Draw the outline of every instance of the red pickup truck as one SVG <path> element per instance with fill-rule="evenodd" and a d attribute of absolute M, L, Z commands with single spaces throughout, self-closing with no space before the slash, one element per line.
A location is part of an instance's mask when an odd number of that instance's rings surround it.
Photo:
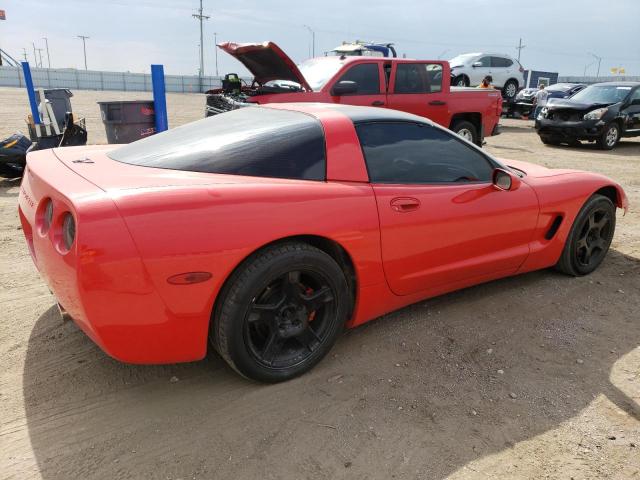
<path fill-rule="evenodd" d="M 223 81 L 223 88 L 208 91 L 206 112 L 207 116 L 242 107 L 250 103 L 315 102 L 386 107 L 422 116 L 450 129 L 477 145 L 482 145 L 483 137 L 498 134 L 498 123 L 502 108 L 502 98 L 498 90 L 457 87 L 451 87 L 450 67 L 447 61 L 416 60 L 376 57 L 350 56 L 332 56 L 313 58 L 297 65 L 273 41 L 254 44 L 221 43 L 217 46 L 240 61 L 255 76 L 251 86 L 243 86 L 238 82 Z"/>

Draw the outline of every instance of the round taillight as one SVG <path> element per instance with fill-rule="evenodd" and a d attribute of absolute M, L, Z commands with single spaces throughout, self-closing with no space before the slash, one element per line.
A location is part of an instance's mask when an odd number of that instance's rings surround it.
<path fill-rule="evenodd" d="M 66 249 L 70 250 L 75 238 L 76 228 L 75 221 L 71 213 L 68 212 L 64 214 L 62 227 L 62 231 L 63 243 Z"/>
<path fill-rule="evenodd" d="M 53 203 L 51 199 L 49 199 L 46 204 L 42 219 L 42 229 L 43 233 L 47 232 L 51 225 L 53 218 Z"/>

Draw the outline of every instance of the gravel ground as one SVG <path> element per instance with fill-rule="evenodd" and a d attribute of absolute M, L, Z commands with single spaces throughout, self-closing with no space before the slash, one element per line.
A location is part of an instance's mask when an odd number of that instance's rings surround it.
<path fill-rule="evenodd" d="M 631 201 L 631 211 L 619 220 L 611 252 L 600 269 L 586 278 L 570 278 L 548 270 L 488 283 L 410 306 L 344 334 L 328 357 L 308 375 L 284 384 L 265 386 L 244 381 L 214 355 L 199 363 L 161 366 L 130 366 L 109 359 L 72 324 L 59 321 L 50 293 L 33 266 L 22 237 L 16 212 L 18 182 L 0 181 L 0 437 L 0 479 L 59 479 L 82 478 L 127 479 L 293 478 L 316 479 L 484 479 L 489 478 L 640 479 L 640 209 L 640 141 L 623 141 L 614 152 L 542 146 L 528 121 L 504 120 L 504 134 L 488 139 L 487 149 L 500 157 L 519 159 L 556 167 L 580 168 L 605 173 L 623 184 Z M 74 110 L 87 118 L 90 143 L 105 142 L 96 100 L 148 98 L 149 94 L 109 92 L 74 92 Z M 27 105 L 23 89 L 0 89 L 0 137 L 22 127 Z M 203 95 L 168 95 L 170 126 L 202 118 Z"/>

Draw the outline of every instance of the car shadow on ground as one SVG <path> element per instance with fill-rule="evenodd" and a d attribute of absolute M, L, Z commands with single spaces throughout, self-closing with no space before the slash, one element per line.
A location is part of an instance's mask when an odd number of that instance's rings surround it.
<path fill-rule="evenodd" d="M 214 355 L 198 363 L 161 366 L 136 366 L 121 364 L 107 357 L 71 323 L 61 323 L 53 306 L 37 319 L 30 337 L 24 371 L 24 404 L 31 443 L 42 478 L 410 478 L 441 479 L 473 461 L 555 428 L 581 412 L 600 394 L 639 420 L 640 407 L 609 380 L 613 364 L 640 344 L 640 327 L 637 317 L 640 300 L 640 260 L 612 251 L 603 266 L 589 277 L 571 278 L 548 270 L 504 279 L 416 304 L 346 333 L 323 362 L 307 375 L 284 384 L 260 385 L 241 378 Z"/>
<path fill-rule="evenodd" d="M 570 149 L 580 151 L 590 151 L 597 152 L 598 154 L 619 156 L 640 158 L 640 142 L 630 139 L 623 139 L 611 150 L 604 150 L 600 148 L 593 142 L 582 142 L 580 146 L 574 146 L 565 144 L 557 145 L 546 145 L 547 148 L 564 149 Z"/>

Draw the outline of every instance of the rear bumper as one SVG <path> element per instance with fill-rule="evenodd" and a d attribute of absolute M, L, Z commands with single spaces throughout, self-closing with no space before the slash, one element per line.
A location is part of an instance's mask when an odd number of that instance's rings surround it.
<path fill-rule="evenodd" d="M 598 120 L 572 121 L 556 121 L 544 119 L 535 119 L 535 126 L 537 133 L 542 136 L 546 136 L 576 140 L 594 140 L 599 138 L 602 134 L 605 127 L 604 123 Z"/>

